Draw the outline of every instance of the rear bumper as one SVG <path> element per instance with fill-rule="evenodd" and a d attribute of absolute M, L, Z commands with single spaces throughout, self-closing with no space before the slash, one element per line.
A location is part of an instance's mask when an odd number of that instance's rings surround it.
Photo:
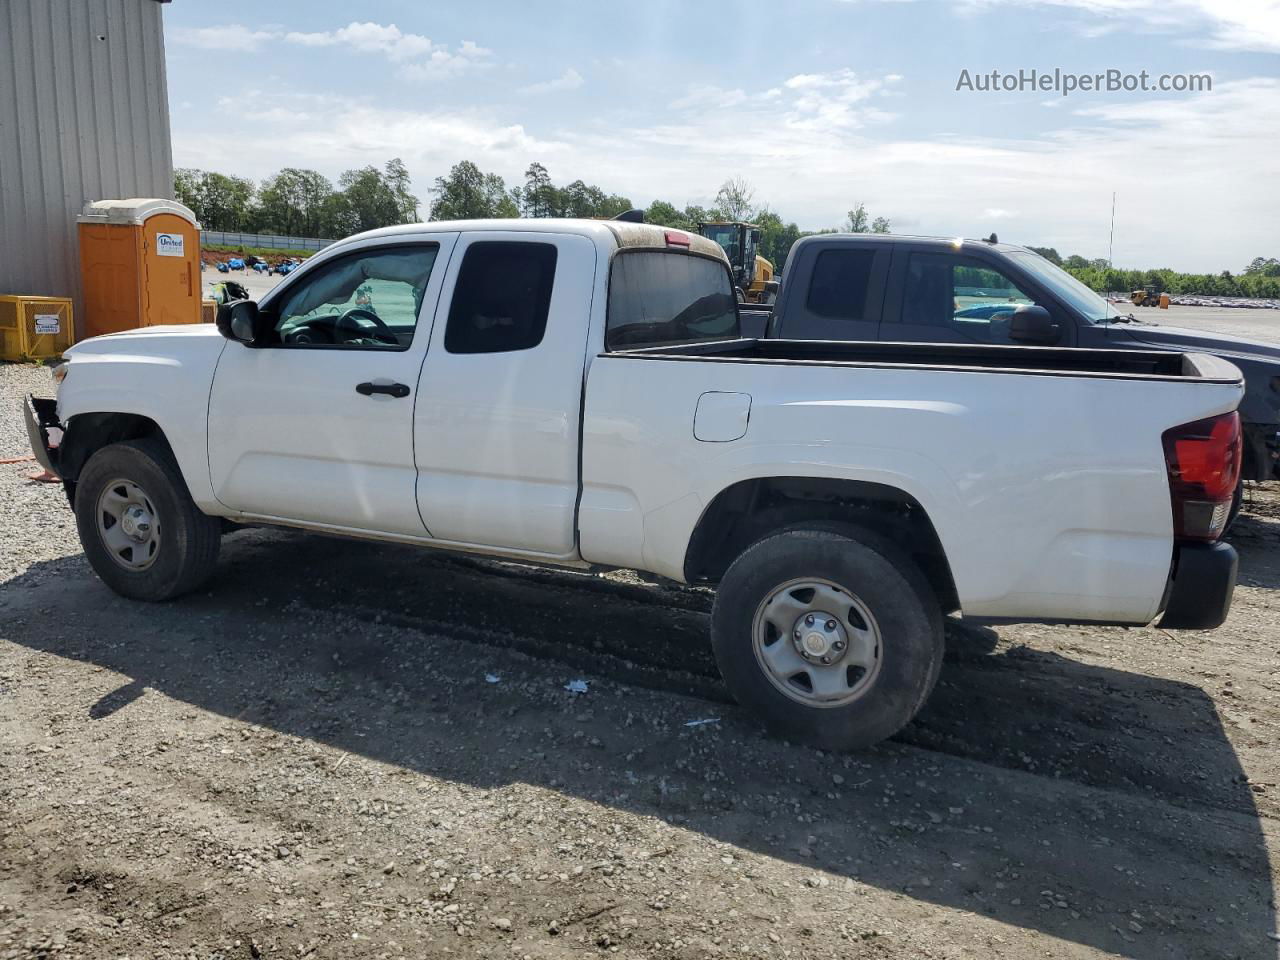
<path fill-rule="evenodd" d="M 57 465 L 58 449 L 49 445 L 49 430 L 61 427 L 57 417 L 56 401 L 48 398 L 39 398 L 28 394 L 24 399 L 23 406 L 24 417 L 32 451 L 38 463 L 45 469 L 60 476 Z"/>
<path fill-rule="evenodd" d="M 1158 624 L 1161 627 L 1179 629 L 1211 629 L 1221 625 L 1225 620 L 1229 611 L 1237 576 L 1238 556 L 1234 548 L 1224 543 L 1175 543 L 1174 561 L 1164 613 Z"/>

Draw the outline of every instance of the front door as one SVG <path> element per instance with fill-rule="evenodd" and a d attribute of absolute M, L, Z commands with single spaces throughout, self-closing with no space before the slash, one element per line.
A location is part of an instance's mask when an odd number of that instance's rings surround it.
<path fill-rule="evenodd" d="M 957 254 L 902 250 L 895 255 L 894 286 L 899 292 L 899 310 L 886 310 L 886 322 L 881 326 L 880 340 L 892 341 L 1019 345 L 1010 335 L 1013 315 L 1017 307 L 1037 303 L 1036 298 L 994 265 L 978 258 Z M 1074 324 L 1061 323 L 1062 337 L 1057 346 L 1074 345 Z M 1055 306 L 1047 301 L 1040 304 L 1054 312 Z"/>
<path fill-rule="evenodd" d="M 445 271 L 457 234 L 432 234 L 429 242 L 377 242 L 329 258 L 284 283 L 262 306 L 271 327 L 266 345 L 254 348 L 228 343 L 219 362 L 210 399 L 209 422 L 210 471 L 215 494 L 223 504 L 250 515 L 365 531 L 420 536 L 428 535 L 416 506 L 412 424 L 418 380 Z"/>

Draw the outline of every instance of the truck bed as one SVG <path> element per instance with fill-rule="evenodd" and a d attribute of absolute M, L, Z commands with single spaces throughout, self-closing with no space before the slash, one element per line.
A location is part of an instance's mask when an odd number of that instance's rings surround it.
<path fill-rule="evenodd" d="M 1239 383 L 1241 375 L 1234 366 L 1218 358 L 1203 354 L 1150 351 L 955 344 L 797 340 L 745 338 L 734 340 L 646 348 L 611 352 L 608 356 L 626 356 L 641 359 L 689 360 L 775 364 L 810 364 L 848 366 L 964 370 L 1003 373 L 1169 379 L 1222 383 Z"/>

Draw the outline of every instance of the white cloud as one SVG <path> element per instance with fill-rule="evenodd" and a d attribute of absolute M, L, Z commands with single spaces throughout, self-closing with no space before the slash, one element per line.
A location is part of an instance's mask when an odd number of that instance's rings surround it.
<path fill-rule="evenodd" d="M 401 66 L 400 75 L 413 79 L 437 79 L 488 66 L 492 51 L 469 40 L 464 41 L 455 49 L 435 43 L 423 35 L 403 32 L 394 24 L 380 24 L 372 22 L 354 22 L 334 30 L 309 32 L 286 31 L 276 28 L 253 29 L 241 24 L 230 24 L 216 27 L 171 29 L 167 34 L 177 43 L 206 49 L 253 52 L 261 50 L 268 42 L 283 43 L 309 48 L 344 47 L 356 53 L 378 55 Z"/>
<path fill-rule="evenodd" d="M 520 93 L 527 95 L 537 95 L 578 89 L 584 85 L 584 79 L 576 69 L 570 67 L 554 79 L 529 85 L 520 89 Z"/>
<path fill-rule="evenodd" d="M 257 30 L 241 24 L 230 24 L 221 26 L 198 28 L 175 28 L 166 31 L 166 36 L 179 44 L 210 50 L 243 51 L 251 52 L 259 50 L 265 42 L 277 37 L 279 33 L 269 30 Z"/>
<path fill-rule="evenodd" d="M 286 42 L 312 47 L 341 45 L 350 47 L 357 52 L 384 54 L 395 62 L 431 53 L 436 47 L 429 38 L 418 34 L 404 33 L 394 24 L 383 25 L 371 22 L 353 22 L 337 30 L 318 32 L 288 32 L 283 36 Z"/>
<path fill-rule="evenodd" d="M 455 52 L 443 47 L 436 47 L 427 59 L 404 65 L 400 71 L 400 75 L 410 79 L 421 80 L 440 79 L 491 67 L 491 50 L 468 40 L 463 42 Z"/>
<path fill-rule="evenodd" d="M 784 84 L 785 89 L 793 92 L 794 97 L 781 116 L 781 125 L 792 131 L 805 131 L 835 135 L 864 127 L 870 123 L 881 123 L 894 119 L 894 115 L 867 103 L 874 95 L 887 93 L 886 87 L 901 81 L 901 75 L 893 74 L 882 77 L 864 77 L 849 68 L 819 74 L 802 74 L 791 77 Z"/>
<path fill-rule="evenodd" d="M 956 8 L 961 13 L 975 13 L 991 7 L 1009 5 L 1068 9 L 1081 11 L 1093 17 L 1111 18 L 1116 22 L 1108 23 L 1096 19 L 1080 20 L 1079 29 L 1086 37 L 1095 37 L 1119 28 L 1122 22 L 1136 20 L 1162 30 L 1190 32 L 1198 42 L 1224 49 L 1280 52 L 1280 0 L 960 0 Z"/>
<path fill-rule="evenodd" d="M 388 108 L 359 97 L 293 93 L 287 106 L 253 107 L 262 100 L 249 90 L 244 95 L 217 100 L 217 111 L 235 121 L 238 133 L 233 142 L 215 131 L 222 123 L 205 123 L 174 138 L 177 163 L 231 172 L 261 180 L 284 166 L 315 168 L 334 180 L 342 170 L 385 162 L 388 158 L 401 156 L 417 179 L 419 197 L 425 197 L 427 184 L 459 160 L 470 159 L 487 171 L 496 170 L 510 180 L 518 178 L 532 158 L 568 167 L 566 143 L 533 136 L 520 124 L 506 123 L 482 111 L 418 111 Z"/>
<path fill-rule="evenodd" d="M 656 196 L 678 203 L 709 203 L 723 178 L 740 174 L 753 183 L 758 198 L 807 229 L 837 225 L 850 200 L 864 199 L 871 214 L 889 216 L 896 230 L 948 236 L 990 232 L 989 219 L 999 219 L 1002 239 L 1105 257 L 1112 191 L 1119 193 L 1115 248 L 1116 261 L 1127 266 L 1165 265 L 1189 271 L 1235 269 L 1275 243 L 1272 225 L 1280 214 L 1272 158 L 1280 154 L 1280 125 L 1273 123 L 1280 79 L 1220 82 L 1212 92 L 1163 100 L 1130 101 L 1050 114 L 1060 123 L 1056 132 L 1016 139 L 975 135 L 893 138 L 884 134 L 893 127 L 863 128 L 846 125 L 842 116 L 827 124 L 787 121 L 796 111 L 794 86 L 786 92 L 772 136 L 758 137 L 758 101 L 749 93 L 739 108 L 687 112 L 659 125 L 628 129 L 628 163 L 617 163 L 617 138 L 606 128 L 562 133 L 562 153 L 573 174 L 644 204 Z M 1193 235 L 1172 228 L 1193 225 Z"/>
<path fill-rule="evenodd" d="M 398 155 L 406 161 L 424 200 L 430 180 L 463 158 L 516 183 L 531 160 L 545 163 L 557 183 L 580 178 L 645 205 L 654 198 L 709 205 L 724 178 L 740 174 L 753 183 L 758 198 L 807 229 L 837 225 L 852 201 L 864 199 L 872 216 L 888 216 L 896 230 L 948 236 L 989 234 L 997 219 L 1000 238 L 1090 256 L 1106 256 L 1112 191 L 1118 192 L 1115 257 L 1124 266 L 1163 266 L 1200 271 L 1236 270 L 1274 245 L 1274 224 L 1280 217 L 1274 158 L 1280 155 L 1280 126 L 1274 122 L 1280 79 L 1219 80 L 1212 92 L 1158 99 L 1073 102 L 1042 114 L 1056 127 L 1048 133 L 998 137 L 971 133 L 907 137 L 882 110 L 896 84 L 846 71 L 798 75 L 775 87 L 720 90 L 668 104 L 659 123 L 628 125 L 621 155 L 616 121 L 564 119 L 562 126 L 529 127 L 515 108 L 425 110 L 393 109 L 359 97 L 292 96 L 286 106 L 254 107 L 260 97 L 238 97 L 227 106 L 238 133 L 232 140 L 217 134 L 223 123 L 177 113 L 186 129 L 174 128 L 177 163 L 261 178 L 284 166 L 315 167 L 329 176 Z"/>
<path fill-rule="evenodd" d="M 676 110 L 699 109 L 707 108 L 716 109 L 726 109 L 740 105 L 748 99 L 747 93 L 741 88 L 728 89 L 707 85 L 700 85 L 690 89 L 688 93 L 669 104 L 669 108 Z M 780 94 L 780 90 L 774 88 L 763 95 L 771 98 Z"/>

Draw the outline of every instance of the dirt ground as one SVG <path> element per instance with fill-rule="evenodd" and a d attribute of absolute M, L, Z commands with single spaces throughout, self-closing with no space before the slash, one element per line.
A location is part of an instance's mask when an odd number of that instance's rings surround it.
<path fill-rule="evenodd" d="M 952 623 L 940 687 L 919 719 L 894 741 L 861 755 L 831 755 L 769 739 L 726 698 L 705 641 L 709 594 L 616 576 L 565 573 L 281 531 L 244 530 L 226 538 L 219 574 L 200 594 L 156 607 L 120 600 L 97 581 L 83 560 L 61 489 L 23 483 L 31 464 L 0 465 L 5 524 L 0 541 L 0 958 L 201 958 L 561 957 L 1014 958 L 1276 958 L 1276 876 L 1280 853 L 1280 490 L 1256 491 L 1235 536 L 1242 571 L 1230 622 L 1215 632 L 1034 626 L 987 629 Z M 4 420 L 35 373 L 0 367 Z M 0 458 L 23 454 L 21 431 L 4 426 Z"/>

